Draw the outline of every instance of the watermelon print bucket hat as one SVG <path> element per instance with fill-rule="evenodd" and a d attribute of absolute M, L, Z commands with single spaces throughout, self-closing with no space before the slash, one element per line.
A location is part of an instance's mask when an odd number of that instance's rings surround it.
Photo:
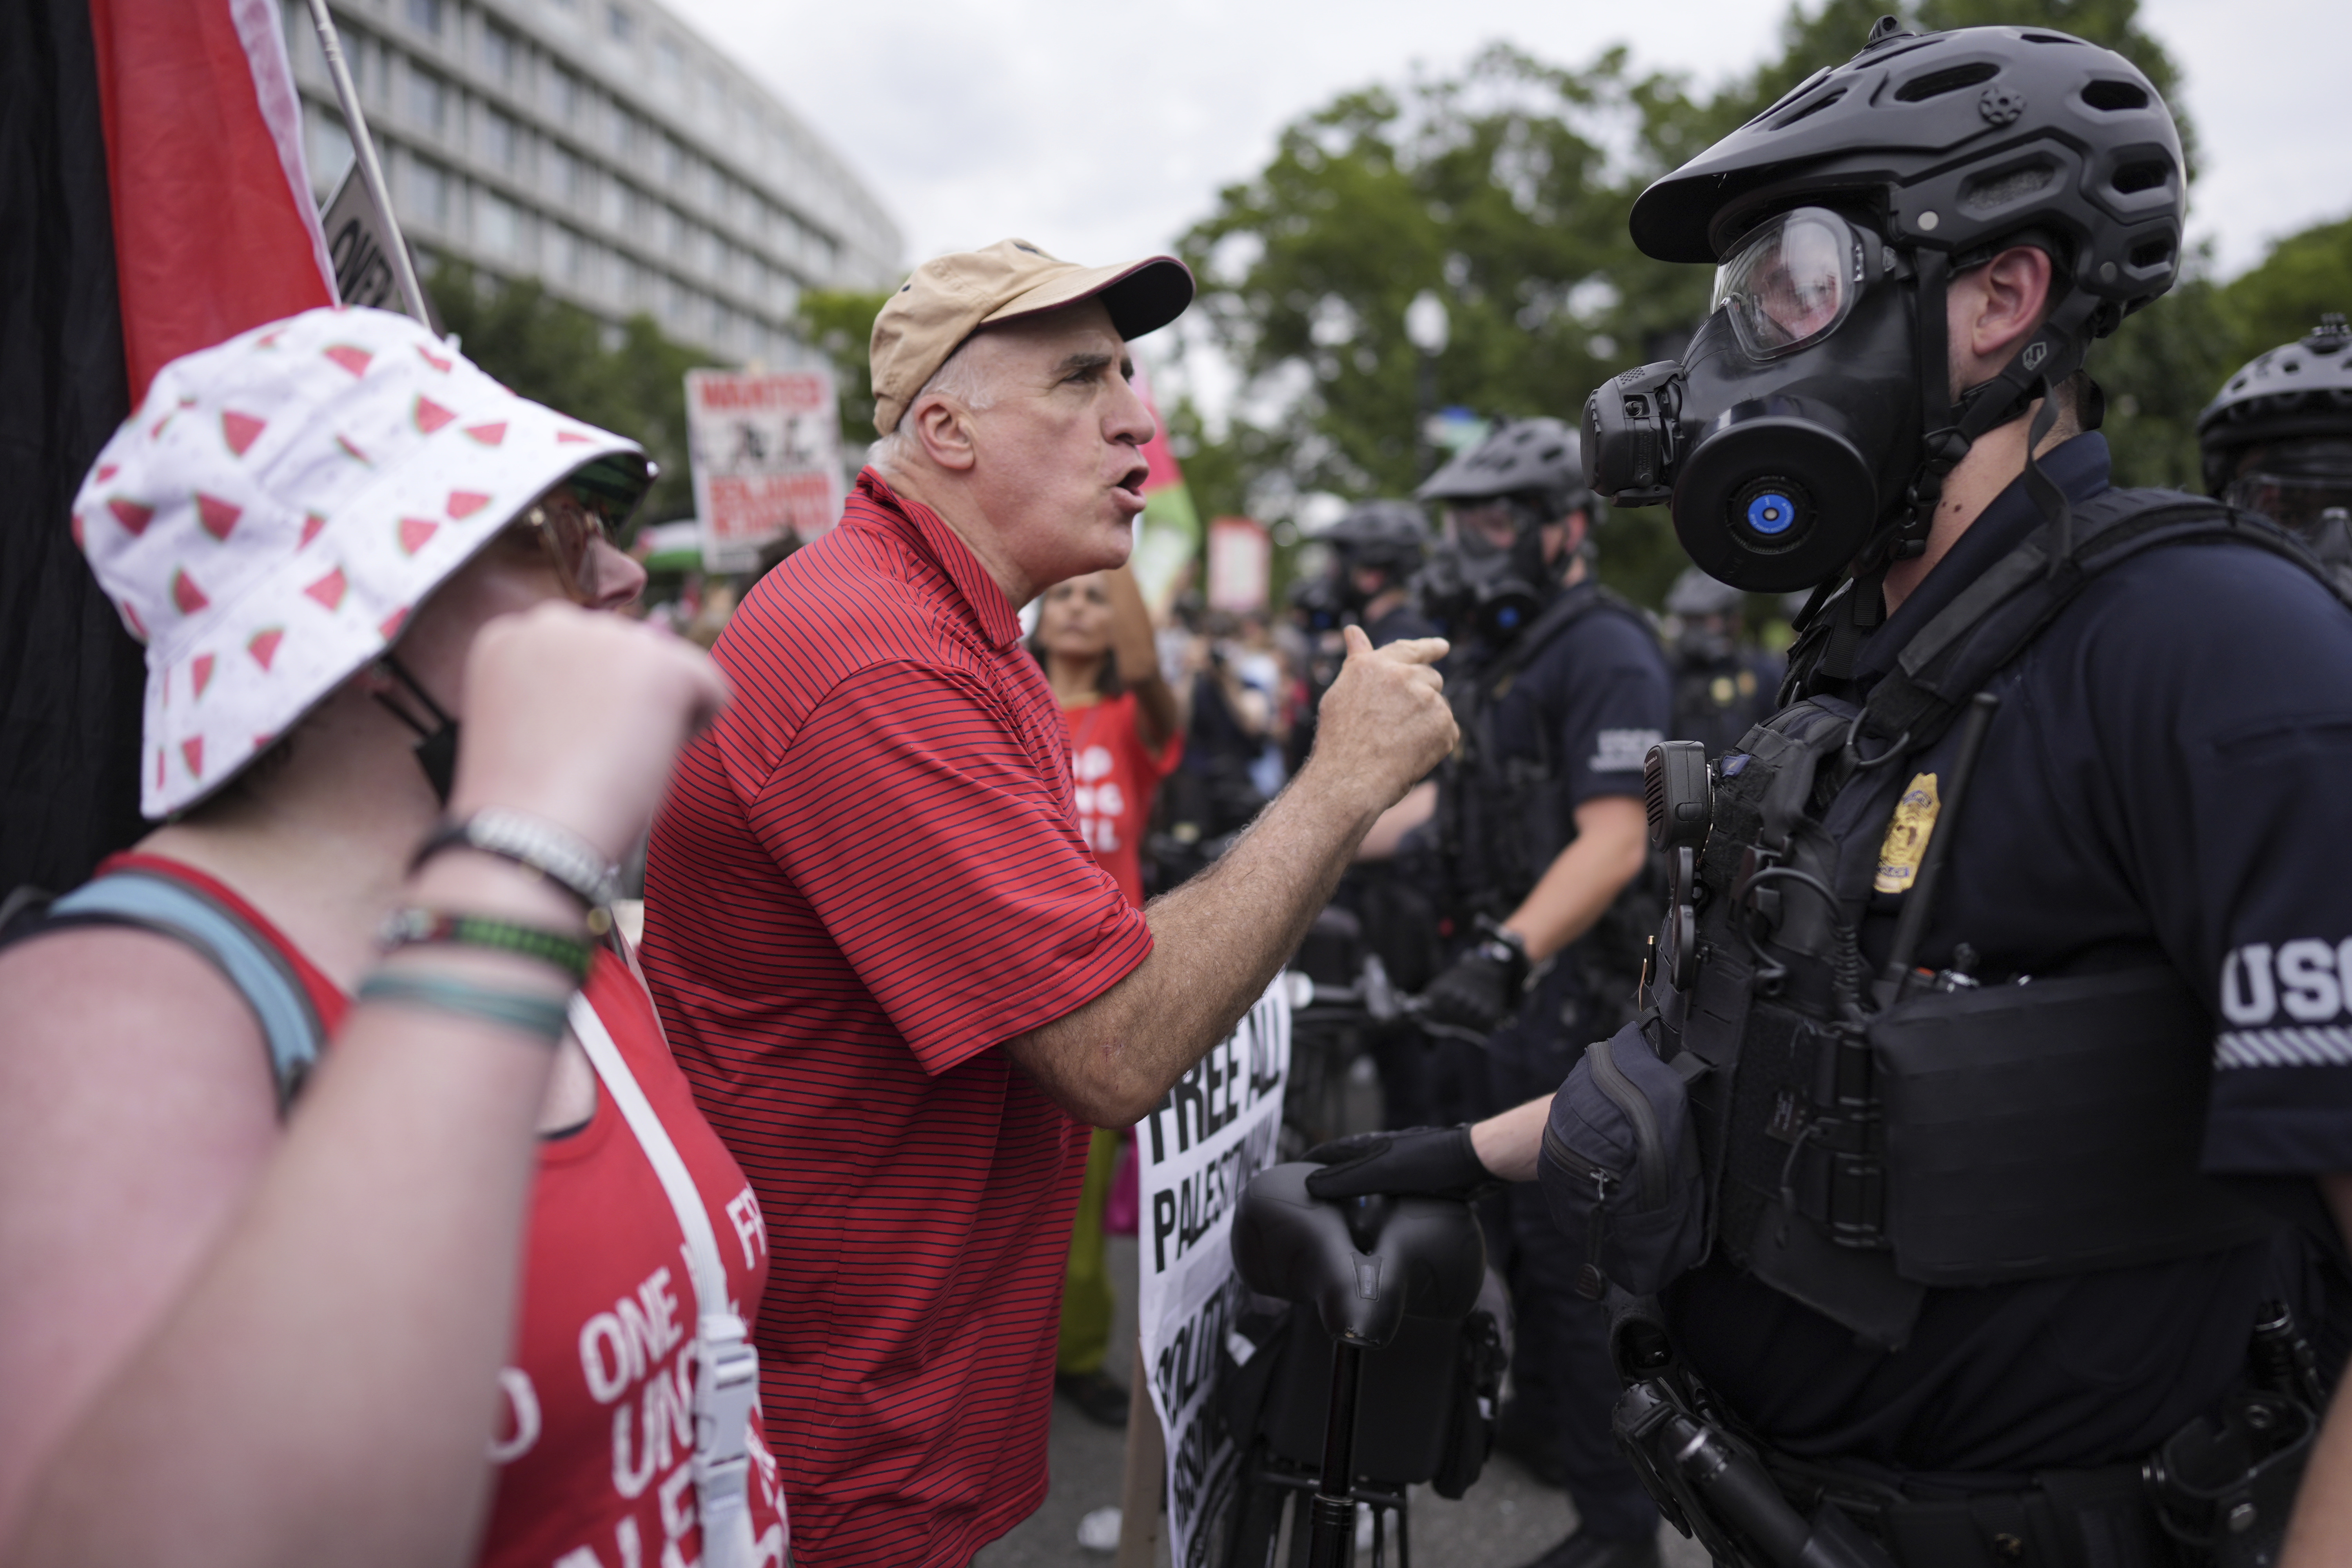
<path fill-rule="evenodd" d="M 155 378 L 141 409 L 109 441 L 75 499 L 73 534 L 131 635 L 146 646 L 141 809 L 152 820 L 180 813 L 217 789 L 343 681 L 385 653 L 412 610 L 540 496 L 573 475 L 634 504 L 650 482 L 650 467 L 637 444 L 516 395 L 405 316 L 362 308 L 323 308 L 262 327 L 171 363 Z"/>

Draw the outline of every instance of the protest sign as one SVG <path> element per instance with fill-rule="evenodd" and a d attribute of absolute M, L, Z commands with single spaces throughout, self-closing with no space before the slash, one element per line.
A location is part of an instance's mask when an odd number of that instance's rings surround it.
<path fill-rule="evenodd" d="M 405 312 L 391 256 L 391 246 L 404 243 L 373 198 L 355 161 L 328 200 L 320 217 L 340 303 Z M 428 295 L 425 300 L 426 324 L 438 337 L 446 332 Z"/>
<path fill-rule="evenodd" d="M 686 375 L 692 480 L 707 571 L 740 572 L 755 568 L 763 549 L 789 531 L 806 543 L 833 527 L 843 507 L 841 437 L 833 377 L 827 369 L 778 373 L 737 373 L 698 368 Z"/>
<path fill-rule="evenodd" d="M 1238 1484 L 1240 1452 L 1217 1429 L 1212 1412 L 1223 1348 L 1245 1294 L 1233 1263 L 1229 1239 L 1232 1218 L 1244 1187 L 1256 1173 L 1275 1163 L 1292 1042 L 1287 976 L 1280 974 L 1231 1035 L 1208 1053 L 1135 1129 L 1139 1180 L 1139 1323 L 1150 1394 L 1166 1435 L 1168 1533 L 1174 1568 L 1207 1568 L 1216 1543 L 1225 1534 Z"/>
<path fill-rule="evenodd" d="M 1267 606 L 1271 571 L 1271 543 L 1265 528 L 1255 521 L 1245 517 L 1218 517 L 1209 527 L 1207 601 L 1211 608 L 1246 613 L 1264 610 Z"/>

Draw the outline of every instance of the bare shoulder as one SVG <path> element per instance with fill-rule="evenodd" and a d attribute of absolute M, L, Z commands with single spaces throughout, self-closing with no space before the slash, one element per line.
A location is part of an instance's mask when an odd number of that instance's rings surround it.
<path fill-rule="evenodd" d="M 0 1505 L 71 1416 L 141 1340 L 210 1252 L 278 1142 L 274 1090 L 261 1028 L 237 992 L 205 958 L 171 938 L 127 928 L 86 928 L 37 936 L 0 951 L 0 1385 L 10 1389 L 11 1421 L 0 1423 Z"/>

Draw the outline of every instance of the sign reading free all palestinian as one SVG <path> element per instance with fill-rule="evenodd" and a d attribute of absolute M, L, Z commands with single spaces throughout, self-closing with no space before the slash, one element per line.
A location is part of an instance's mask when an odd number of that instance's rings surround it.
<path fill-rule="evenodd" d="M 1216 1542 L 1226 1536 L 1239 1480 L 1240 1452 L 1217 1428 L 1213 1414 L 1223 1348 L 1246 1297 L 1231 1256 L 1230 1227 L 1242 1191 L 1255 1174 L 1275 1163 L 1292 1042 L 1287 975 L 1280 974 L 1230 1036 L 1213 1048 L 1135 1129 L 1139 1180 L 1139 1325 L 1150 1394 L 1166 1436 L 1168 1524 L 1172 1563 L 1178 1568 L 1207 1568 Z"/>
<path fill-rule="evenodd" d="M 789 532 L 806 543 L 833 527 L 844 505 L 840 426 L 833 375 L 824 368 L 768 374 L 698 369 L 686 376 L 693 487 L 707 571 L 739 572 L 754 569 L 763 550 Z"/>

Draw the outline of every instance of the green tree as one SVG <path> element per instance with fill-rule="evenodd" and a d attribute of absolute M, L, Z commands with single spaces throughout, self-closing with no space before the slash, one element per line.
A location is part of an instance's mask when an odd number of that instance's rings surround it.
<path fill-rule="evenodd" d="M 1575 68 L 1552 65 L 1500 44 L 1488 47 L 1457 77 L 1349 91 L 1290 125 L 1261 173 L 1220 193 L 1214 208 L 1179 242 L 1201 279 L 1208 331 L 1262 393 L 1293 395 L 1263 427 L 1238 420 L 1215 442 L 1195 427 L 1187 468 L 1221 465 L 1260 506 L 1278 510 L 1286 494 L 1327 489 L 1349 499 L 1407 491 L 1423 472 L 1417 421 L 1431 406 L 1466 405 L 1484 415 L 1579 416 L 1588 393 L 1611 374 L 1677 353 L 1706 309 L 1706 269 L 1653 263 L 1632 248 L 1625 220 L 1640 190 L 1860 46 L 1886 0 L 1829 0 L 1789 11 L 1776 56 L 1718 91 L 1701 92 L 1683 75 L 1632 73 L 1622 47 Z M 2120 479 L 2159 483 L 2195 471 L 2184 437 L 2227 352 L 2229 310 L 2207 285 L 2137 314 L 2094 362 L 2111 396 Z M 2175 65 L 2138 22 L 2137 0 L 1902 0 L 1897 14 L 1922 29 L 2000 22 L 2054 27 L 2119 49 L 2168 93 L 2178 85 Z M 1685 561 L 1659 508 L 1621 513 L 1603 538 L 1603 577 L 1653 603 Z M 1449 306 L 1451 339 L 1428 366 L 1404 336 L 1404 307 L 1425 289 Z"/>
<path fill-rule="evenodd" d="M 2224 374 L 2261 353 L 2307 334 L 2324 312 L 2352 313 L 2352 217 L 2314 226 L 2276 242 L 2262 262 L 2222 289 L 2236 337 L 2232 360 Z"/>
<path fill-rule="evenodd" d="M 551 297 L 536 279 L 493 285 L 461 264 L 444 263 L 428 278 L 427 288 L 446 328 L 458 336 L 467 357 L 520 395 L 640 442 L 659 467 L 660 476 L 636 518 L 643 523 L 694 514 L 683 386 L 686 371 L 709 362 L 703 352 L 667 339 L 649 315 L 635 315 L 620 329 L 618 343 L 607 348 L 604 325 L 586 311 Z"/>
<path fill-rule="evenodd" d="M 795 312 L 805 339 L 826 354 L 835 368 L 845 445 L 853 448 L 872 438 L 875 399 L 871 383 L 869 344 L 874 321 L 890 296 L 887 291 L 832 289 L 804 291 Z"/>

